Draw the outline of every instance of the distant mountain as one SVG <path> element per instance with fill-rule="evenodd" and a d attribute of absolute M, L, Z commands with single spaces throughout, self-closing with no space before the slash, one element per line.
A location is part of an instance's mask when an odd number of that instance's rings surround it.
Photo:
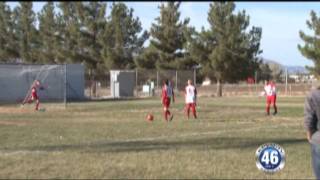
<path fill-rule="evenodd" d="M 289 66 L 283 65 L 273 60 L 263 58 L 263 62 L 269 64 L 275 64 L 281 66 L 284 72 L 287 68 L 289 74 L 304 73 L 309 73 L 309 72 L 305 67 L 301 66 Z"/>
<path fill-rule="evenodd" d="M 262 60 L 264 63 L 271 64 L 276 64 L 282 66 L 283 66 L 283 65 L 273 60 L 268 59 L 264 58 L 262 58 Z"/>
<path fill-rule="evenodd" d="M 286 66 L 284 67 L 288 69 L 288 73 L 290 74 L 301 73 L 306 74 L 310 72 L 304 67 L 302 66 Z"/>

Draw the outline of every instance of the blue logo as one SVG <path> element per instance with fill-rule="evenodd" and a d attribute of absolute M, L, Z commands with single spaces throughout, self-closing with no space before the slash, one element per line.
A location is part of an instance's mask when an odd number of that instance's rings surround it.
<path fill-rule="evenodd" d="M 259 147 L 256 152 L 256 162 L 257 168 L 265 172 L 272 173 L 279 171 L 284 168 L 285 164 L 285 152 L 283 148 L 279 145 L 274 143 L 266 143 L 268 144 L 264 144 Z"/>

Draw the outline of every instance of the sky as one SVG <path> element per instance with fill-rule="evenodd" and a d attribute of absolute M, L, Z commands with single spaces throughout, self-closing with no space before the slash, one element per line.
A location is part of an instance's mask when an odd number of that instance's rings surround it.
<path fill-rule="evenodd" d="M 311 35 L 314 33 L 307 28 L 306 21 L 310 19 L 310 11 L 313 10 L 320 15 L 320 2 L 236 2 L 236 12 L 245 10 L 246 14 L 250 16 L 250 26 L 262 27 L 261 49 L 263 50 L 262 57 L 268 59 L 273 60 L 284 65 L 295 66 L 311 66 L 313 65 L 312 61 L 303 57 L 297 48 L 298 44 L 304 45 L 299 36 L 299 30 Z M 180 19 L 182 20 L 187 17 L 189 17 L 190 21 L 189 25 L 194 26 L 199 32 L 203 26 L 206 30 L 210 28 L 207 18 L 210 2 L 182 2 L 179 10 L 181 13 Z M 132 2 L 124 2 L 127 6 L 134 9 L 134 16 L 139 17 L 144 30 L 150 30 L 151 24 L 155 22 L 155 18 L 159 16 L 160 12 L 158 7 L 162 2 Z M 46 2 L 33 2 L 33 10 L 38 13 Z M 12 8 L 19 4 L 16 2 L 8 2 L 7 4 Z M 109 15 L 112 2 L 107 2 L 108 6 L 107 13 Z"/>

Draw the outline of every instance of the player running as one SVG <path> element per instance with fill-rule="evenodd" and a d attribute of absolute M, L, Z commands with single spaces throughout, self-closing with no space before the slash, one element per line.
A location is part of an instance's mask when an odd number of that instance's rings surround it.
<path fill-rule="evenodd" d="M 189 79 L 187 82 L 188 84 L 185 89 L 185 101 L 186 105 L 185 108 L 187 115 L 187 116 L 189 120 L 190 108 L 192 111 L 193 115 L 195 119 L 197 118 L 196 111 L 196 107 L 197 91 L 195 86 L 193 85 L 191 80 Z"/>
<path fill-rule="evenodd" d="M 173 102 L 175 102 L 175 98 L 173 89 L 171 85 L 171 84 L 167 78 L 164 82 L 162 89 L 161 99 L 162 101 L 164 113 L 164 117 L 167 122 L 168 120 L 168 115 L 170 118 L 170 122 L 173 118 L 173 115 L 169 110 L 171 98 Z"/>
<path fill-rule="evenodd" d="M 272 103 L 274 110 L 273 116 L 274 115 L 278 114 L 277 113 L 276 98 L 276 88 L 275 84 L 271 81 L 265 81 L 265 87 L 264 87 L 266 94 L 267 98 L 266 96 L 266 114 L 269 115 L 270 115 L 270 106 Z"/>
<path fill-rule="evenodd" d="M 39 109 L 40 101 L 38 96 L 37 91 L 38 88 L 42 89 L 44 88 L 40 86 L 40 81 L 36 80 L 35 80 L 31 87 L 31 94 L 28 94 L 27 98 L 22 102 L 22 106 L 23 105 L 26 103 L 31 103 L 35 101 L 36 101 L 36 103 L 35 110 L 38 111 Z"/>

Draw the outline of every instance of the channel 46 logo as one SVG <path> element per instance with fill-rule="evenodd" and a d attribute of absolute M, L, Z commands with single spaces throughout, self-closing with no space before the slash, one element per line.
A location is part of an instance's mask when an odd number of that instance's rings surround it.
<path fill-rule="evenodd" d="M 274 143 L 266 143 L 268 144 L 264 144 L 259 147 L 256 152 L 256 162 L 257 168 L 265 172 L 270 173 L 274 173 L 279 171 L 284 168 L 285 164 L 285 152 L 283 148 L 279 145 Z"/>

